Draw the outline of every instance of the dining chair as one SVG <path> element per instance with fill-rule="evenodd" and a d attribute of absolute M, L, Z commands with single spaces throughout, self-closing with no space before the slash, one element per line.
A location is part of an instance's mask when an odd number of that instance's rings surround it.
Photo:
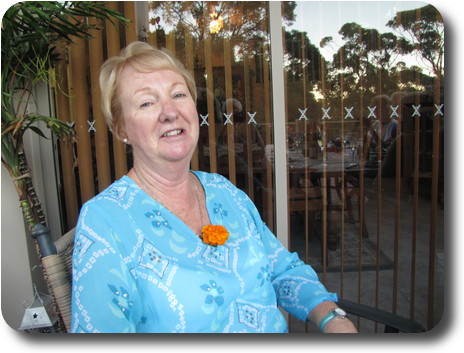
<path fill-rule="evenodd" d="M 38 223 L 30 235 L 36 240 L 39 250 L 44 276 L 53 299 L 54 308 L 58 318 L 59 330 L 63 332 L 69 332 L 71 325 L 71 296 L 72 274 L 72 256 L 74 245 L 74 241 L 75 227 L 54 242 L 51 240 L 49 228 Z"/>
<path fill-rule="evenodd" d="M 322 219 L 323 204 L 321 187 L 315 186 L 308 181 L 306 181 L 303 186 L 295 180 L 292 180 L 290 189 L 289 190 L 289 210 L 294 216 L 303 213 L 308 214 L 308 221 L 306 225 L 308 234 L 308 241 L 316 236 L 321 237 L 321 229 L 318 229 L 316 225 L 321 223 L 316 222 L 316 216 Z M 324 248 L 321 240 L 321 255 Z"/>

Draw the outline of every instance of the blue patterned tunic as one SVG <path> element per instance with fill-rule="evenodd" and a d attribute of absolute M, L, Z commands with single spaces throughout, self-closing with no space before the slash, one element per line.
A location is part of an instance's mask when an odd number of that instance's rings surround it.
<path fill-rule="evenodd" d="M 77 223 L 73 261 L 72 332 L 194 332 L 287 332 L 287 325 L 278 305 L 304 321 L 316 305 L 327 300 L 337 300 L 336 295 L 328 292 L 319 281 L 315 272 L 282 246 L 261 219 L 259 213 L 247 195 L 220 175 L 195 172 L 205 190 L 207 210 L 212 224 L 223 224 L 231 234 L 225 245 L 214 247 L 205 244 L 178 218 L 148 195 L 126 175 L 84 205 Z"/>

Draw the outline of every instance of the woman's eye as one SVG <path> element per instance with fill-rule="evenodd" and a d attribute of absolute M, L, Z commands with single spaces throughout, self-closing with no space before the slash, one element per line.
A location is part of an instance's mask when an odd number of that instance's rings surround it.
<path fill-rule="evenodd" d="M 140 106 L 141 108 L 145 108 L 151 106 L 152 103 L 148 102 L 144 102 L 146 103 L 142 103 Z"/>
<path fill-rule="evenodd" d="M 186 97 L 186 94 L 184 93 L 177 93 L 173 96 L 176 98 L 181 98 Z"/>

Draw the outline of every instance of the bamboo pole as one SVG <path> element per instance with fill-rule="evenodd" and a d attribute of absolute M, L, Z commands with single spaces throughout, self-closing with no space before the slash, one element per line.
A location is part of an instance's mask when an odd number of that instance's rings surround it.
<path fill-rule="evenodd" d="M 95 195 L 93 170 L 92 165 L 91 139 L 89 129 L 89 93 L 86 79 L 87 75 L 87 61 L 85 47 L 85 41 L 80 38 L 75 38 L 74 43 L 70 48 L 70 61 L 72 80 L 70 85 L 72 109 L 77 137 L 77 158 L 79 169 L 79 175 L 81 196 L 82 202 L 85 202 Z"/>
<path fill-rule="evenodd" d="M 126 147 L 124 143 L 120 141 L 113 135 L 113 147 L 114 161 L 115 175 L 116 179 L 121 178 L 127 171 L 127 162 Z M 107 36 L 106 40 L 107 44 L 108 57 L 119 55 L 121 49 L 120 46 L 120 38 L 119 31 L 110 21 L 106 21 L 106 30 Z M 106 6 L 114 10 L 118 10 L 118 4 L 115 2 L 109 2 Z"/>
<path fill-rule="evenodd" d="M 101 98 L 99 86 L 99 72 L 103 62 L 103 44 L 101 31 L 96 30 L 92 32 L 93 38 L 89 40 L 89 51 L 91 90 L 93 116 L 95 123 L 95 151 L 97 164 L 98 186 L 99 191 L 102 191 L 111 184 L 110 161 L 108 137 L 108 129 L 104 118 L 100 108 L 100 104 Z M 96 25 L 98 21 L 94 18 L 89 18 L 89 22 Z"/>
<path fill-rule="evenodd" d="M 227 134 L 228 165 L 229 169 L 229 179 L 235 186 L 237 181 L 236 178 L 235 150 L 234 131 L 234 119 L 233 115 L 234 109 L 232 99 L 233 98 L 232 91 L 232 54 L 230 44 L 230 40 L 224 37 L 224 57 L 225 77 L 225 81 L 226 107 L 227 115 L 233 114 L 230 119 L 231 123 L 226 122 Z"/>
<path fill-rule="evenodd" d="M 246 143 L 247 147 L 246 151 L 247 169 L 247 193 L 251 200 L 254 201 L 254 180 L 253 178 L 254 174 L 253 151 L 253 135 L 254 127 L 250 124 L 246 124 Z M 246 109 L 242 112 L 246 115 L 246 111 L 252 111 L 251 98 L 251 85 L 249 77 L 250 73 L 249 72 L 250 63 L 248 58 L 245 58 L 243 62 L 244 83 L 245 105 L 244 105 Z M 246 122 L 246 116 L 245 119 Z"/>
<path fill-rule="evenodd" d="M 211 52 L 212 48 L 211 37 L 207 36 L 205 40 L 205 59 L 206 79 L 207 101 L 208 112 L 209 120 L 208 118 L 209 125 L 208 129 L 209 143 L 210 171 L 213 173 L 217 173 L 217 151 L 215 117 L 214 87 L 213 82 L 213 71 L 211 57 Z"/>
<path fill-rule="evenodd" d="M 134 1 L 124 1 L 124 16 L 130 20 L 127 24 L 125 28 L 125 33 L 126 45 L 130 44 L 132 42 L 137 41 L 138 37 L 137 30 L 137 21 L 135 11 L 135 5 Z"/>
<path fill-rule="evenodd" d="M 75 176 L 74 145 L 72 138 L 68 137 L 60 139 L 61 168 L 63 183 L 63 188 L 66 210 L 66 217 L 68 226 L 72 228 L 76 224 L 79 212 L 76 181 Z M 70 112 L 70 103 L 68 97 L 69 92 L 68 81 L 67 50 L 65 49 L 59 51 L 63 59 L 57 62 L 55 69 L 56 82 L 54 92 L 56 104 L 56 112 L 58 119 L 67 123 L 72 124 L 72 120 Z"/>
<path fill-rule="evenodd" d="M 193 38 L 187 27 L 184 33 L 185 37 L 185 63 L 186 69 L 190 72 L 193 77 L 195 77 L 194 66 L 194 58 L 195 56 L 194 51 Z M 194 171 L 199 169 L 199 156 L 198 145 L 193 154 L 191 162 L 191 167 Z"/>

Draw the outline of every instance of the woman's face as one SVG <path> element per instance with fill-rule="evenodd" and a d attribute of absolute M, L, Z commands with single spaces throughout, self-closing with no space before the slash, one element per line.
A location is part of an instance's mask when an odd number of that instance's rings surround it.
<path fill-rule="evenodd" d="M 131 66 L 127 66 L 120 74 L 119 81 L 119 97 L 122 107 L 122 134 L 127 138 L 133 149 L 134 158 L 141 162 L 149 163 L 154 162 L 184 162 L 189 163 L 198 141 L 199 129 L 198 117 L 196 106 L 183 77 L 179 74 L 170 70 L 158 70 L 148 73 L 141 73 L 134 70 Z"/>

